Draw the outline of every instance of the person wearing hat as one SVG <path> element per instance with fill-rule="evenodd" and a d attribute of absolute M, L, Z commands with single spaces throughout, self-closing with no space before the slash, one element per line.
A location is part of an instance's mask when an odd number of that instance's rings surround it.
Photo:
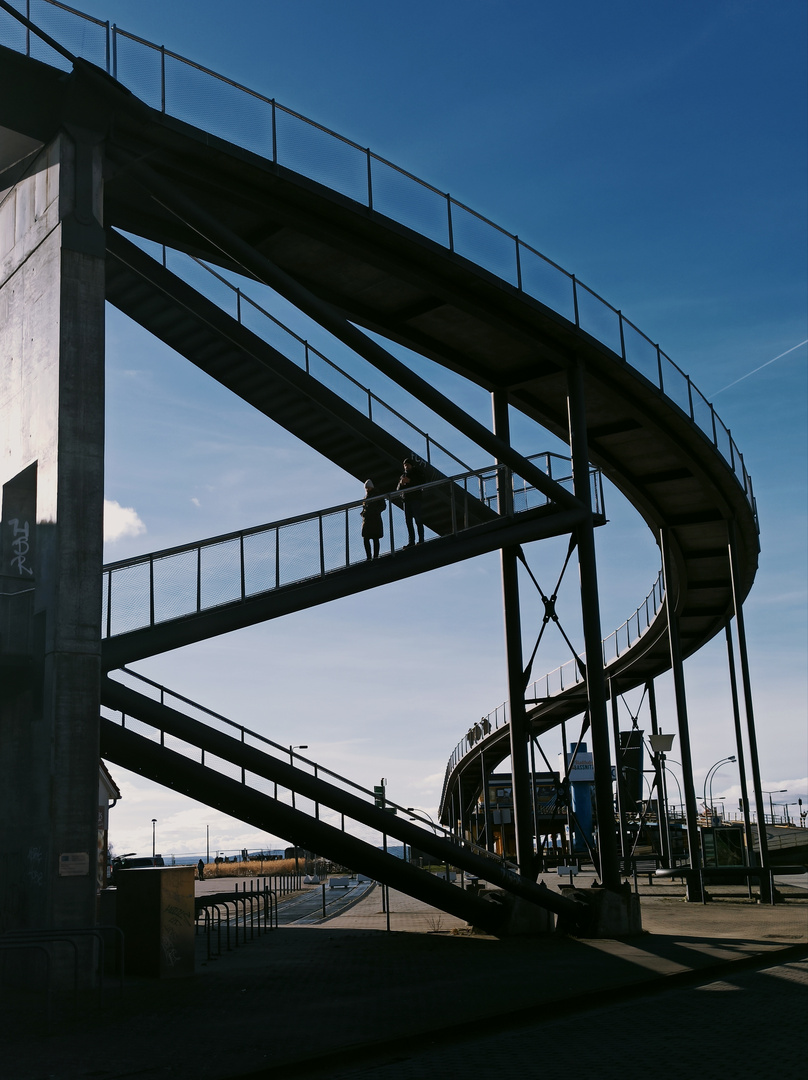
<path fill-rule="evenodd" d="M 373 481 L 369 479 L 365 482 L 365 497 L 362 504 L 362 528 L 361 532 L 367 560 L 379 557 L 380 541 L 384 534 L 383 516 L 386 504 L 384 499 L 380 497 L 372 497 L 374 486 Z"/>
<path fill-rule="evenodd" d="M 408 538 L 408 544 L 404 547 L 412 547 L 415 543 L 415 528 L 418 534 L 418 543 L 424 543 L 424 535 L 422 499 L 422 494 L 420 490 L 408 492 L 407 489 L 415 487 L 424 483 L 423 471 L 414 458 L 408 457 L 403 460 L 404 472 L 401 476 L 396 489 L 403 492 L 403 500 Z"/>

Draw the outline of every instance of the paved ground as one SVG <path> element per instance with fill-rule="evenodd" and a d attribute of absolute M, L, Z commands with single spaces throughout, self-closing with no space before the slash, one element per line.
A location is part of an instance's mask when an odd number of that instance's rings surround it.
<path fill-rule="evenodd" d="M 775 1070 L 779 1080 L 804 1075 L 806 974 L 808 959 L 808 890 L 784 887 L 784 902 L 773 907 L 749 903 L 744 889 L 713 890 L 714 900 L 706 905 L 685 903 L 680 886 L 655 883 L 643 893 L 643 935 L 625 940 L 587 940 L 558 937 L 503 939 L 469 933 L 459 921 L 394 892 L 385 912 L 378 887 L 345 913 L 317 924 L 283 926 L 220 958 L 208 960 L 200 937 L 195 976 L 178 982 L 128 978 L 123 991 L 58 1000 L 47 1030 L 41 1000 L 6 993 L 0 1000 L 3 1080 L 178 1080 L 258 1080 L 310 1076 L 344 1080 L 361 1075 L 387 1080 L 503 1072 L 513 1077 L 534 1077 L 553 1067 L 573 1077 L 629 1078 L 658 1064 L 674 1080 L 701 1067 L 738 1078 Z"/>

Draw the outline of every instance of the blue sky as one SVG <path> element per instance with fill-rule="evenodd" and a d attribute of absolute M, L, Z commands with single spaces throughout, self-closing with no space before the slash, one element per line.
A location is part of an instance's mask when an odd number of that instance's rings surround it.
<path fill-rule="evenodd" d="M 342 0 L 247 0 L 226 5 L 208 0 L 78 0 L 74 6 L 260 91 L 396 163 L 517 234 L 619 308 L 691 376 L 730 427 L 753 477 L 761 521 L 761 568 L 746 607 L 763 788 L 789 791 L 774 802 L 808 800 L 806 729 L 806 493 L 808 369 L 806 285 L 806 9 L 802 0 L 714 0 L 712 4 L 495 2 L 448 0 L 399 4 Z M 369 786 L 386 776 L 393 799 L 435 813 L 447 756 L 470 724 L 506 698 L 498 559 L 493 556 L 141 663 L 139 670 L 283 743 L 307 743 L 311 757 Z M 129 532 L 107 546 L 112 559 L 358 498 L 357 484 L 110 310 L 108 317 L 108 447 L 106 496 L 131 511 Z M 158 818 L 158 847 L 178 853 L 203 850 L 206 823 L 218 849 L 263 845 L 249 829 L 116 770 L 125 795 L 112 817 L 117 849 L 148 851 L 152 816 Z M 654 542 L 637 515 L 611 490 L 607 505 L 611 522 L 597 535 L 605 634 L 630 614 L 649 590 L 659 565 Z M 723 638 L 686 663 L 697 793 L 711 764 L 735 752 Z M 487 421 L 488 398 L 438 373 L 433 377 Z M 563 555 L 557 543 L 532 554 L 551 586 Z M 737 798 L 737 775 L 729 764 L 714 778 L 713 793 Z M 674 731 L 670 680 L 657 684 L 663 728 Z M 525 431 L 525 449 L 557 448 L 552 438 Z M 547 652 L 546 670 L 568 658 L 555 646 Z M 547 756 L 556 757 L 558 740 L 546 740 Z"/>

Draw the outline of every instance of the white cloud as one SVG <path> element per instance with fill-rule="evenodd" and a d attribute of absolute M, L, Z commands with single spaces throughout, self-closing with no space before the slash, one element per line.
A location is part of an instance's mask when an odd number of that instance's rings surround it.
<path fill-rule="evenodd" d="M 126 537 L 134 537 L 146 532 L 146 526 L 132 507 L 122 507 L 117 501 L 104 499 L 104 542 L 113 542 Z"/>

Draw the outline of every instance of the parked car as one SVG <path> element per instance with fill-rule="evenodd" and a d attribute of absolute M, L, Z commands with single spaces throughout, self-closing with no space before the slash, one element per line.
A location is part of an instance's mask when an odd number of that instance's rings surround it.
<path fill-rule="evenodd" d="M 115 886 L 118 873 L 124 870 L 138 868 L 161 866 L 165 865 L 163 857 L 159 855 L 144 857 L 138 857 L 133 854 L 128 855 L 113 857 L 111 864 L 111 884 Z"/>

